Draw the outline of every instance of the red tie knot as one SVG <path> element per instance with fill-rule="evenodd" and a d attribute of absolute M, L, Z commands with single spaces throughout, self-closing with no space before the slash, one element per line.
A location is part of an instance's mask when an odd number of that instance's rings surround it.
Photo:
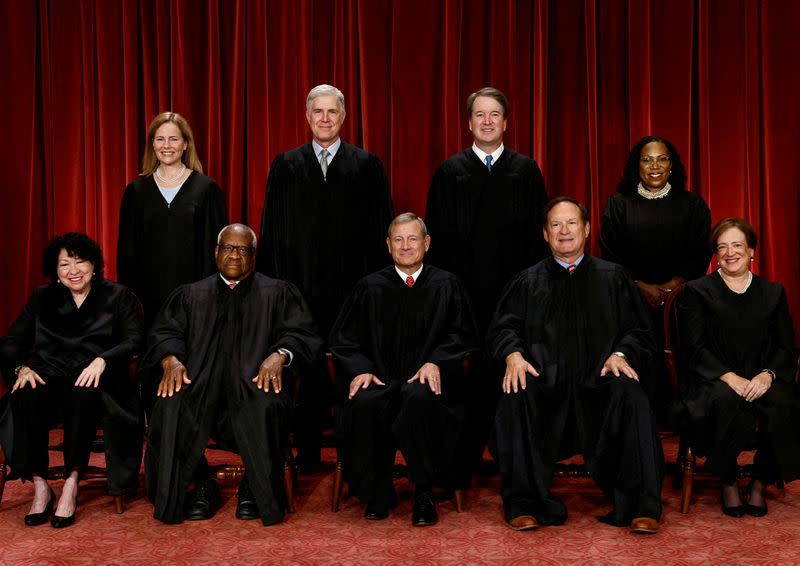
<path fill-rule="evenodd" d="M 406 283 L 408 287 L 412 287 L 414 284 L 414 279 L 410 274 L 406 279 Z"/>

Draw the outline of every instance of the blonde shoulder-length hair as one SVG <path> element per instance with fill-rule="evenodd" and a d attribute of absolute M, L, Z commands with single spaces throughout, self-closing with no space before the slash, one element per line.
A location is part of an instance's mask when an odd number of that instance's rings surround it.
<path fill-rule="evenodd" d="M 182 156 L 182 162 L 188 169 L 203 173 L 202 165 L 197 155 L 196 149 L 192 132 L 187 120 L 178 113 L 170 112 L 163 112 L 157 116 L 150 124 L 148 130 L 148 134 L 144 152 L 141 175 L 146 176 L 152 175 L 160 164 L 155 152 L 153 145 L 156 131 L 165 123 L 170 122 L 177 126 L 187 146 Z"/>

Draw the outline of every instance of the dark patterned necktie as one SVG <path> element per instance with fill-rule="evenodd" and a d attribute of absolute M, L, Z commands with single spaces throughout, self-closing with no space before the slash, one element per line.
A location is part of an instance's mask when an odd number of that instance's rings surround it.
<path fill-rule="evenodd" d="M 571 276 L 575 274 L 574 273 L 577 267 L 576 264 L 569 264 L 567 268 L 568 271 Z"/>
<path fill-rule="evenodd" d="M 414 284 L 414 279 L 410 274 L 406 279 L 406 283 L 409 288 L 413 286 Z"/>

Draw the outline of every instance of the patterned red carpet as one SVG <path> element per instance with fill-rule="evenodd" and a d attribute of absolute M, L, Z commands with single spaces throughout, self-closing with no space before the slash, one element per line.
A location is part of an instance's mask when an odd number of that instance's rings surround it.
<path fill-rule="evenodd" d="M 696 495 L 688 516 L 678 513 L 679 491 L 672 488 L 670 475 L 664 488 L 665 510 L 661 532 L 650 536 L 638 536 L 600 523 L 594 518 L 610 509 L 590 480 L 556 480 L 555 489 L 568 505 L 570 516 L 565 526 L 544 528 L 533 532 L 514 532 L 503 524 L 497 477 L 477 478 L 467 495 L 465 513 L 458 514 L 450 500 L 439 505 L 440 523 L 434 527 L 414 528 L 410 525 L 411 491 L 405 479 L 397 482 L 402 504 L 383 523 L 363 520 L 363 506 L 352 499 L 345 500 L 339 514 L 330 513 L 330 500 L 334 451 L 324 450 L 328 471 L 309 476 L 300 475 L 296 499 L 297 509 L 282 525 L 266 528 L 256 521 L 244 522 L 234 519 L 236 484 L 222 485 L 224 504 L 212 520 L 167 526 L 152 519 L 152 505 L 141 495 L 129 502 L 123 515 L 114 514 L 112 501 L 104 492 L 102 482 L 82 485 L 76 525 L 58 532 L 47 525 L 31 528 L 23 526 L 23 517 L 29 508 L 32 487 L 17 481 L 8 483 L 0 509 L 0 564 L 255 564 L 530 564 L 800 564 L 800 484 L 791 484 L 783 491 L 770 488 L 769 514 L 763 518 L 730 519 L 719 512 L 717 486 L 711 483 L 696 485 Z M 674 461 L 675 441 L 666 441 L 668 457 Z"/>

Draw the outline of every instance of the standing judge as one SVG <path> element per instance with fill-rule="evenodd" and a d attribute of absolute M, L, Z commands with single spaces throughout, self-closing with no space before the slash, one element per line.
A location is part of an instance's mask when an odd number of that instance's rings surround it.
<path fill-rule="evenodd" d="M 431 489 L 435 484 L 450 489 L 465 487 L 468 480 L 460 458 L 465 384 L 462 361 L 466 353 L 478 349 L 476 331 L 468 298 L 460 279 L 449 273 L 422 262 L 431 240 L 422 219 L 411 213 L 405 213 L 392 220 L 386 242 L 395 264 L 361 279 L 344 305 L 331 333 L 330 348 L 342 371 L 341 452 L 345 477 L 351 493 L 367 504 L 366 519 L 384 519 L 397 500 L 392 481 L 395 452 L 399 447 L 408 465 L 410 481 L 416 485 L 412 522 L 419 527 L 437 523 L 437 515 Z"/>
<path fill-rule="evenodd" d="M 311 316 L 299 291 L 291 284 L 253 273 L 257 239 L 251 228 L 235 223 L 220 232 L 214 256 L 219 273 L 192 284 L 179 287 L 168 298 L 152 328 L 142 367 L 158 381 L 158 396 L 151 419 L 146 459 L 147 493 L 155 505 L 155 517 L 167 523 L 180 522 L 183 513 L 191 520 L 211 518 L 219 498 L 203 454 L 211 436 L 222 448 L 240 453 L 247 471 L 239 488 L 236 516 L 241 519 L 261 518 L 264 525 L 281 522 L 287 498 L 280 478 L 287 447 L 291 397 L 285 367 L 312 359 L 319 347 Z M 192 479 L 196 486 L 187 499 L 186 493 Z"/>
<path fill-rule="evenodd" d="M 166 296 L 179 285 L 196 281 L 216 272 L 212 252 L 218 232 L 227 222 L 227 213 L 221 190 L 215 181 L 205 175 L 196 151 L 192 131 L 184 117 L 174 112 L 164 112 L 156 117 L 149 126 L 140 176 L 126 187 L 121 204 L 117 258 L 118 279 L 138 296 L 144 305 L 146 329 L 150 326 Z"/>
<path fill-rule="evenodd" d="M 657 532 L 661 510 L 660 496 L 663 474 L 663 456 L 645 390 L 649 361 L 655 349 L 646 308 L 632 280 L 621 266 L 588 256 L 583 250 L 590 228 L 585 207 L 567 197 L 559 197 L 547 204 L 544 235 L 553 255 L 515 276 L 504 290 L 487 337 L 492 356 L 506 364 L 495 424 L 496 449 L 501 471 L 501 491 L 506 519 L 514 529 L 524 530 L 543 525 L 563 524 L 567 517 L 566 506 L 549 491 L 555 462 L 581 452 L 590 473 L 614 508 L 600 520 L 641 533 Z"/>
<path fill-rule="evenodd" d="M 264 274 L 289 281 L 298 287 L 308 302 L 322 336 L 327 336 L 344 299 L 359 279 L 384 265 L 385 253 L 382 242 L 392 215 L 391 197 L 380 160 L 374 155 L 341 140 L 340 130 L 346 115 L 344 96 L 340 90 L 330 85 L 318 85 L 309 92 L 306 102 L 306 119 L 313 135 L 310 142 L 276 157 L 272 163 L 267 183 L 267 192 L 262 221 L 258 268 Z M 312 466 L 319 461 L 321 419 L 324 411 L 324 364 L 319 364 L 315 374 L 319 381 L 301 390 L 298 408 L 298 466 Z M 348 246 L 345 254 L 342 245 Z"/>

